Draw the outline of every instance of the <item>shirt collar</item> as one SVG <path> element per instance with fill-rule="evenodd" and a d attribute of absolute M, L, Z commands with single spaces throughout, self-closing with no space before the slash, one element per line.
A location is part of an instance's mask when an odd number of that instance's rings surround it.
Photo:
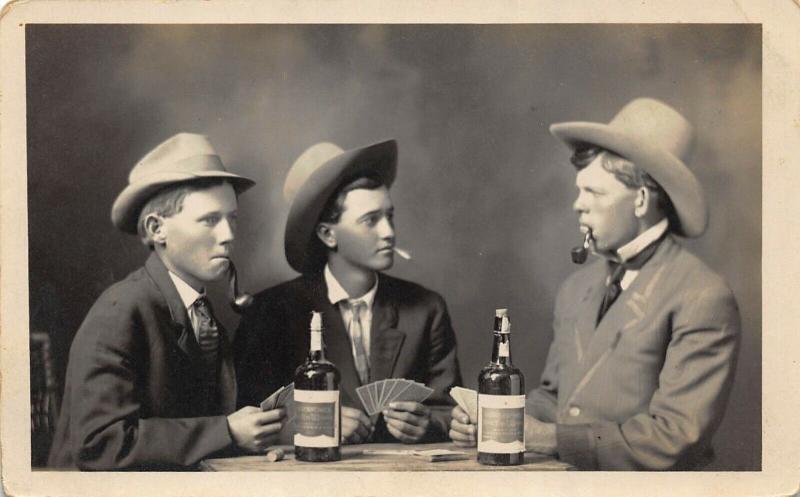
<path fill-rule="evenodd" d="M 657 223 L 649 228 L 629 242 L 618 249 L 617 254 L 623 263 L 634 257 L 651 244 L 660 238 L 666 231 L 668 227 L 668 220 L 665 216 Z"/>
<path fill-rule="evenodd" d="M 377 291 L 378 283 L 378 278 L 376 277 L 373 287 L 366 293 L 359 297 L 351 298 L 349 295 L 340 284 L 331 271 L 328 264 L 326 264 L 324 270 L 324 276 L 328 292 L 328 299 L 333 305 L 345 300 L 353 302 L 359 300 L 365 302 L 368 309 L 371 309 Z"/>
<path fill-rule="evenodd" d="M 205 292 L 201 293 L 198 292 L 192 287 L 177 275 L 170 271 L 168 273 L 173 282 L 184 305 L 187 309 L 191 308 L 196 300 L 201 296 L 205 296 Z"/>

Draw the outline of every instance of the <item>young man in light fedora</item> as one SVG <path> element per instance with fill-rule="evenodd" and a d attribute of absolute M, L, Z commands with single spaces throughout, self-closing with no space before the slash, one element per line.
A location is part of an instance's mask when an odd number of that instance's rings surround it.
<path fill-rule="evenodd" d="M 342 433 L 344 442 L 385 441 L 420 442 L 446 439 L 451 405 L 446 392 L 460 382 L 455 339 L 444 300 L 437 294 L 418 285 L 382 273 L 393 266 L 395 238 L 392 201 L 388 193 L 396 175 L 397 143 L 392 140 L 347 151 L 327 142 L 310 147 L 295 161 L 286 179 L 284 193 L 291 206 L 285 230 L 285 255 L 291 267 L 303 275 L 260 293 L 244 314 L 236 336 L 240 403 L 255 406 L 280 385 L 292 381 L 294 369 L 304 361 L 309 347 L 309 317 L 312 310 L 323 312 L 326 329 L 324 337 L 328 357 L 341 371 Z M 401 401 L 378 417 L 372 419 L 364 413 L 355 390 L 361 385 L 392 377 L 420 381 L 435 391 L 424 404 Z"/>
<path fill-rule="evenodd" d="M 203 286 L 225 275 L 231 268 L 230 258 L 236 227 L 237 195 L 255 184 L 250 179 L 227 172 L 205 136 L 181 132 L 160 144 L 132 168 L 126 188 L 118 195 L 111 212 L 112 222 L 121 231 L 137 235 L 152 250 L 146 264 L 106 290 L 90 310 L 71 345 L 62 410 L 49 460 L 50 467 L 92 470 L 157 470 L 189 468 L 208 455 L 232 453 L 237 448 L 255 453 L 274 442 L 281 427 L 282 411 L 261 412 L 258 408 L 245 408 L 235 412 L 235 381 L 231 347 L 225 329 L 215 320 Z"/>
<path fill-rule="evenodd" d="M 584 470 L 672 470 L 702 468 L 713 456 L 710 440 L 722 419 L 733 380 L 740 335 L 740 318 L 735 298 L 721 277 L 681 246 L 675 236 L 698 238 L 706 229 L 708 213 L 701 186 L 684 162 L 692 137 L 691 125 L 676 110 L 654 99 L 636 99 L 624 107 L 610 123 L 572 122 L 551 125 L 551 133 L 572 148 L 578 194 L 573 206 L 583 232 L 591 231 L 595 261 L 571 275 L 558 292 L 554 315 L 554 337 L 539 386 L 527 395 L 526 442 L 530 449 L 552 453 Z M 468 426 L 463 411 L 455 410 L 450 436 L 460 444 L 474 444 L 474 426 Z"/>

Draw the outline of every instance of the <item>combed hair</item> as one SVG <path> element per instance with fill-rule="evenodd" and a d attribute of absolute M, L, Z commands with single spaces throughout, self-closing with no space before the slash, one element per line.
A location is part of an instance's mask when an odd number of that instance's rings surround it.
<path fill-rule="evenodd" d="M 145 230 L 144 222 L 148 215 L 154 214 L 164 217 L 170 217 L 181 212 L 184 198 L 190 193 L 207 189 L 222 185 L 226 182 L 224 179 L 216 178 L 201 178 L 182 183 L 170 185 L 160 190 L 148 199 L 140 211 L 137 223 L 137 231 L 141 241 L 152 250 L 154 247 L 154 243 Z"/>
<path fill-rule="evenodd" d="M 348 192 L 359 189 L 374 190 L 386 185 L 378 176 L 360 176 L 353 179 L 339 187 L 329 199 L 324 207 L 318 222 L 323 222 L 335 224 L 339 221 L 343 212 L 345 199 Z"/>
<path fill-rule="evenodd" d="M 344 210 L 344 204 L 347 194 L 351 191 L 359 189 L 375 190 L 387 185 L 378 175 L 360 175 L 342 183 L 334 192 L 327 201 L 317 222 L 334 224 L 338 223 Z M 328 248 L 322 242 L 315 233 L 309 242 L 307 250 L 306 272 L 313 274 L 321 272 L 327 261 Z"/>
<path fill-rule="evenodd" d="M 647 188 L 655 199 L 655 205 L 668 217 L 671 226 L 678 226 L 676 214 L 670 198 L 664 189 L 645 171 L 634 163 L 608 150 L 598 147 L 587 146 L 576 149 L 570 160 L 578 171 L 583 169 L 599 156 L 603 169 L 613 174 L 615 178 L 627 187 L 631 189 Z"/>

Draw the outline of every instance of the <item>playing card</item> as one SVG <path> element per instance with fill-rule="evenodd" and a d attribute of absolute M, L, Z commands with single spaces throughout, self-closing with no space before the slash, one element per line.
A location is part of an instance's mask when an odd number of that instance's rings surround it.
<path fill-rule="evenodd" d="M 431 462 L 462 460 L 468 459 L 471 457 L 467 452 L 444 449 L 432 449 L 428 450 L 413 450 L 412 455 L 423 458 Z"/>
<path fill-rule="evenodd" d="M 399 400 L 401 396 L 410 386 L 414 382 L 404 379 L 398 379 L 395 387 L 392 393 L 392 398 L 390 402 Z"/>
<path fill-rule="evenodd" d="M 280 391 L 275 403 L 275 408 L 286 407 L 291 403 L 293 404 L 294 400 L 294 395 L 293 397 L 294 389 L 294 383 L 289 383 L 291 384 L 287 385 Z"/>
<path fill-rule="evenodd" d="M 472 423 L 477 423 L 477 391 L 460 387 L 455 387 L 451 390 L 451 394 L 459 405 L 468 415 Z"/>
<path fill-rule="evenodd" d="M 399 380 L 395 379 L 386 380 L 387 384 L 386 389 L 384 405 L 390 403 L 393 399 L 393 393 L 397 384 Z"/>
<path fill-rule="evenodd" d="M 278 397 L 285 387 L 282 386 L 265 399 L 260 405 L 262 411 L 267 411 L 275 409 L 275 405 Z"/>
<path fill-rule="evenodd" d="M 385 407 L 386 397 L 387 380 L 382 380 L 378 382 L 379 402 L 380 408 L 382 409 Z"/>
<path fill-rule="evenodd" d="M 368 387 L 367 391 L 370 398 L 371 405 L 368 414 L 373 415 L 378 411 L 377 406 L 378 408 L 377 386 L 375 383 L 371 383 L 366 386 Z"/>
<path fill-rule="evenodd" d="M 370 412 L 372 406 L 369 398 L 368 391 L 369 385 L 364 385 L 356 388 L 356 392 L 360 399 L 365 411 Z"/>
<path fill-rule="evenodd" d="M 422 384 L 416 382 L 412 382 L 409 386 L 400 396 L 395 399 L 395 401 L 411 401 L 421 403 L 433 393 L 433 390 Z"/>
<path fill-rule="evenodd" d="M 459 407 L 467 413 L 467 408 L 468 409 L 464 400 L 462 397 L 462 392 L 457 388 L 459 387 L 455 387 L 450 390 L 449 394 L 456 402 Z"/>

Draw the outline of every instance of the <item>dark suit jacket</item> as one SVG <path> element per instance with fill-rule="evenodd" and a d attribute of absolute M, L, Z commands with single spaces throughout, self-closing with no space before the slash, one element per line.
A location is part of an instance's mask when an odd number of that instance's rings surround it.
<path fill-rule="evenodd" d="M 200 352 L 187 312 L 161 260 L 153 252 L 144 266 L 105 291 L 89 312 L 74 339 L 70 352 L 62 410 L 48 464 L 55 467 L 100 470 L 136 469 L 173 469 L 193 465 L 206 456 L 233 447 L 225 416 L 235 408 L 235 380 L 230 345 L 225 332 L 221 330 L 221 365 L 218 379 L 219 399 L 206 393 L 202 379 Z"/>
<path fill-rule="evenodd" d="M 360 384 L 353 360 L 349 338 L 338 307 L 328 302 L 325 280 L 321 275 L 316 277 L 302 276 L 263 291 L 255 296 L 254 303 L 244 313 L 236 335 L 237 374 L 240 405 L 257 405 L 280 386 L 291 382 L 296 368 L 306 360 L 309 344 L 309 326 L 311 311 L 322 311 L 326 328 L 323 335 L 328 360 L 334 363 L 341 373 L 341 392 L 342 404 L 363 409 L 355 391 Z M 439 295 L 416 284 L 379 273 L 379 283 L 373 306 L 373 316 L 370 334 L 370 382 L 390 378 L 406 378 L 427 384 L 435 392 L 425 403 L 433 407 L 432 424 L 428 440 L 443 440 L 447 438 L 451 402 L 448 393 L 450 388 L 462 383 L 456 353 L 456 340 L 444 300 Z M 395 440 L 386 432 L 377 430 L 373 440 Z"/>
<path fill-rule="evenodd" d="M 668 235 L 629 287 L 619 296 L 596 328 L 595 321 L 605 289 L 605 261 L 599 260 L 573 274 L 563 285 L 557 297 L 554 320 L 554 337 L 539 388 L 529 393 L 527 403 L 528 413 L 545 421 L 557 423 L 558 452 L 561 458 L 583 469 L 619 470 L 696 469 L 708 462 L 712 456 L 711 437 L 721 421 L 733 380 L 740 337 L 740 319 L 734 296 L 720 277 Z"/>

